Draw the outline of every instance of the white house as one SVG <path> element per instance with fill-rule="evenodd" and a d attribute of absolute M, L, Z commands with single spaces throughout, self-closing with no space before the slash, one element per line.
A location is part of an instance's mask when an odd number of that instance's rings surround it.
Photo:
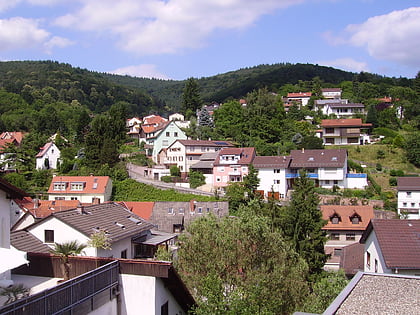
<path fill-rule="evenodd" d="M 365 130 L 371 128 L 373 124 L 367 123 L 363 123 L 361 118 L 353 118 L 351 119 L 328 119 L 322 120 L 321 126 L 322 130 L 322 134 L 321 136 L 325 145 L 355 145 L 364 144 L 363 139 L 363 134 Z"/>
<path fill-rule="evenodd" d="M 84 251 L 84 255 L 88 256 L 101 257 L 134 258 L 142 255 L 142 251 L 148 246 L 143 246 L 143 242 L 147 239 L 152 237 L 150 230 L 153 228 L 153 225 L 139 217 L 118 203 L 107 203 L 103 204 L 81 207 L 74 209 L 56 212 L 26 228 L 27 231 L 44 243 L 52 247 L 56 243 L 63 243 L 76 240 L 80 243 L 87 244 L 93 234 L 102 231 L 107 235 L 111 243 L 111 249 L 106 249 L 91 247 L 87 247 Z"/>
<path fill-rule="evenodd" d="M 290 164 L 291 160 L 291 156 L 255 156 L 253 163 L 254 168 L 258 171 L 258 177 L 260 181 L 257 190 L 258 193 L 265 198 L 273 197 L 278 200 L 283 198 L 287 195 L 288 186 L 286 178 L 286 172 Z"/>
<path fill-rule="evenodd" d="M 37 170 L 48 169 L 55 169 L 59 166 L 60 160 L 60 155 L 61 153 L 57 146 L 53 142 L 49 142 L 44 145 L 44 146 L 40 148 L 40 152 L 36 155 L 36 168 Z"/>
<path fill-rule="evenodd" d="M 191 166 L 199 161 L 202 154 L 207 153 L 211 153 L 218 152 L 221 148 L 234 147 L 231 143 L 227 141 L 187 140 L 176 140 L 167 148 L 166 152 L 166 156 L 162 163 L 168 166 L 172 165 L 176 165 L 180 169 L 181 173 L 185 175 L 189 172 Z"/>
<path fill-rule="evenodd" d="M 310 92 L 300 92 L 298 93 L 288 93 L 287 96 L 287 102 L 290 103 L 294 103 L 298 104 L 299 108 L 301 106 L 305 106 L 309 103 L 310 97 L 311 99 L 312 93 Z"/>
<path fill-rule="evenodd" d="M 148 139 L 148 144 L 153 145 L 152 154 L 152 158 L 155 163 L 161 164 L 164 162 L 159 160 L 159 154 L 162 149 L 166 149 L 173 143 L 177 140 L 186 140 L 187 138 L 185 132 L 173 121 L 169 121 L 165 126 L 157 135 L 156 137 Z"/>
<path fill-rule="evenodd" d="M 48 192 L 48 200 L 78 200 L 83 203 L 101 203 L 110 200 L 112 192 L 112 181 L 109 176 L 54 176 L 51 182 Z"/>
<path fill-rule="evenodd" d="M 338 118 L 350 118 L 356 115 L 364 115 L 365 113 L 365 108 L 364 104 L 358 103 L 348 103 L 344 104 L 340 103 L 330 103 L 323 106 L 322 111 L 324 115 L 333 115 Z"/>
<path fill-rule="evenodd" d="M 322 88 L 321 90 L 322 96 L 326 99 L 341 99 L 342 89 L 340 88 Z"/>
<path fill-rule="evenodd" d="M 409 219 L 420 219 L 420 177 L 399 177 L 397 182 L 398 196 L 398 214 L 406 216 Z"/>
<path fill-rule="evenodd" d="M 419 246 L 420 224 L 420 220 L 377 219 L 372 219 L 362 237 L 360 241 L 365 246 L 364 261 L 364 271 L 369 272 L 393 274 L 420 275 L 420 250 Z"/>

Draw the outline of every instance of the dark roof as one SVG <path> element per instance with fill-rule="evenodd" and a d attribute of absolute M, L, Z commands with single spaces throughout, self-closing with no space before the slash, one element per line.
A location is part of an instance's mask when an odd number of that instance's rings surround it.
<path fill-rule="evenodd" d="M 216 159 L 214 165 L 247 165 L 252 164 L 253 160 L 254 159 L 256 154 L 255 152 L 255 148 L 253 147 L 247 147 L 243 148 L 222 148 L 219 152 L 219 154 Z M 220 163 L 220 157 L 223 155 L 233 155 L 238 156 L 240 157 L 238 161 L 236 162 L 232 161 L 229 163 Z"/>
<path fill-rule="evenodd" d="M 384 259 L 386 266 L 391 269 L 395 268 L 402 269 L 420 269 L 420 220 L 379 219 L 372 219 L 366 230 L 362 236 L 360 243 L 365 243 L 371 232 L 374 231 L 379 244 L 380 250 Z"/>
<path fill-rule="evenodd" d="M 217 147 L 233 147 L 234 145 L 228 141 L 218 141 L 198 140 L 177 140 L 177 141 L 185 146 L 197 146 L 202 145 L 200 146 Z"/>
<path fill-rule="evenodd" d="M 144 231 L 152 229 L 153 225 L 130 211 L 119 203 L 105 203 L 101 204 L 89 206 L 81 208 L 58 212 L 34 224 L 35 225 L 39 224 L 45 220 L 54 217 L 60 220 L 87 236 L 89 236 L 97 230 L 99 229 L 107 232 L 112 242 L 115 242 L 124 238 L 137 235 Z"/>
<path fill-rule="evenodd" d="M 15 248 L 21 251 L 28 252 L 49 253 L 50 249 L 48 245 L 45 244 L 29 232 L 25 230 L 19 230 L 17 231 L 11 231 L 10 237 L 11 245 Z"/>
<path fill-rule="evenodd" d="M 292 150 L 290 156 L 292 159 L 290 166 L 292 168 L 301 168 L 324 167 L 344 167 L 347 155 L 347 149 L 320 149 L 318 150 Z"/>
<path fill-rule="evenodd" d="M 398 190 L 403 191 L 420 191 L 420 177 L 398 177 L 397 182 L 397 186 Z"/>
<path fill-rule="evenodd" d="M 359 243 L 355 243 L 350 245 L 349 245 L 342 248 L 340 263 L 340 269 L 343 269 L 346 275 L 355 275 L 358 271 L 363 271 L 364 267 L 364 245 Z"/>
<path fill-rule="evenodd" d="M 420 305 L 418 301 L 418 297 L 420 284 L 420 277 L 390 274 L 371 274 L 359 272 L 352 279 L 349 283 L 325 311 L 323 315 L 372 314 L 420 314 Z"/>
<path fill-rule="evenodd" d="M 1 178 L 0 179 L 0 189 L 4 191 L 8 194 L 9 194 L 12 199 L 21 199 L 25 197 L 29 196 L 27 193 L 19 188 L 16 187 L 5 180 Z"/>
<path fill-rule="evenodd" d="M 291 160 L 290 156 L 257 156 L 254 158 L 253 165 L 256 168 L 268 168 L 275 167 L 284 168 L 288 168 L 291 161 Z"/>

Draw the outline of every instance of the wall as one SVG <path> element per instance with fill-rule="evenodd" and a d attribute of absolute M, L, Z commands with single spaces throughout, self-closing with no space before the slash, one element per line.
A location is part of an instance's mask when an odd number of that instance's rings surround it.
<path fill-rule="evenodd" d="M 11 200 L 7 199 L 7 193 L 2 190 L 0 190 L 0 243 L 0 247 L 6 248 L 10 248 L 10 229 L 11 225 L 10 218 L 10 201 Z"/>
<path fill-rule="evenodd" d="M 168 314 L 174 315 L 177 314 L 183 314 L 182 309 L 173 297 L 171 293 L 166 289 L 164 284 L 159 278 L 148 276 L 121 274 L 120 279 L 122 284 L 121 289 L 121 315 L 141 314 L 156 315 L 161 315 L 161 306 L 166 302 L 168 302 Z"/>
<path fill-rule="evenodd" d="M 407 191 L 399 191 L 398 194 L 398 214 L 401 214 L 402 209 L 403 210 L 409 210 L 408 219 L 420 219 L 420 191 L 411 191 L 411 195 L 407 195 Z M 412 205 L 414 202 L 414 206 Z M 403 204 L 406 203 L 406 205 Z"/>
<path fill-rule="evenodd" d="M 275 173 L 273 168 L 258 168 L 258 177 L 260 180 L 259 186 L 258 186 L 257 190 L 263 190 L 266 198 L 267 194 L 273 190 L 275 192 L 279 192 L 281 197 L 281 195 L 286 196 L 287 191 L 287 187 L 286 172 L 284 168 L 275 168 L 280 169 L 280 173 Z M 281 184 L 276 184 L 274 181 L 279 180 Z"/>
<path fill-rule="evenodd" d="M 382 256 L 383 255 L 379 253 L 378 249 L 380 248 L 379 245 L 376 235 L 374 231 L 372 231 L 369 236 L 365 243 L 364 258 L 364 271 L 367 272 L 375 272 L 375 258 L 378 262 L 378 266 L 377 273 L 392 273 L 392 271 L 386 267 L 385 262 Z M 370 254 L 370 268 L 367 264 L 367 252 L 371 253 Z"/>

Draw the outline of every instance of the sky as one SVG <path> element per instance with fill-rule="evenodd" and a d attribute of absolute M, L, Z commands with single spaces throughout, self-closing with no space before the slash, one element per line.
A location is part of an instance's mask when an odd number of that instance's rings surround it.
<path fill-rule="evenodd" d="M 53 60 L 93 71 L 163 79 L 183 80 L 191 77 L 198 78 L 211 76 L 261 64 L 292 63 L 306 63 L 323 65 L 354 72 L 366 71 L 386 76 L 414 78 L 420 70 L 420 0 L 205 0 L 0 0 L 0 61 L 23 60 Z"/>

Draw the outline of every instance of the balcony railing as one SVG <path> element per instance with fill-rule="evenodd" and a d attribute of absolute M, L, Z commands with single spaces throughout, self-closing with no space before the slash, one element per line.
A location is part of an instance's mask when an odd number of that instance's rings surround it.
<path fill-rule="evenodd" d="M 296 178 L 300 177 L 298 173 L 286 173 L 286 178 L 289 179 Z M 319 177 L 318 174 L 319 173 L 306 173 L 307 177 L 313 179 L 317 179 Z"/>
<path fill-rule="evenodd" d="M 54 314 L 61 314 L 67 312 L 70 314 L 78 314 L 87 313 L 110 301 L 114 297 L 113 294 L 117 292 L 119 283 L 119 261 L 112 261 L 110 263 L 58 285 L 50 289 L 17 301 L 0 309 L 0 314 L 6 314 L 10 315 L 21 314 L 37 314 L 41 315 Z"/>
<path fill-rule="evenodd" d="M 367 174 L 365 173 L 349 173 L 345 175 L 347 176 L 345 177 L 350 178 L 367 178 Z"/>

